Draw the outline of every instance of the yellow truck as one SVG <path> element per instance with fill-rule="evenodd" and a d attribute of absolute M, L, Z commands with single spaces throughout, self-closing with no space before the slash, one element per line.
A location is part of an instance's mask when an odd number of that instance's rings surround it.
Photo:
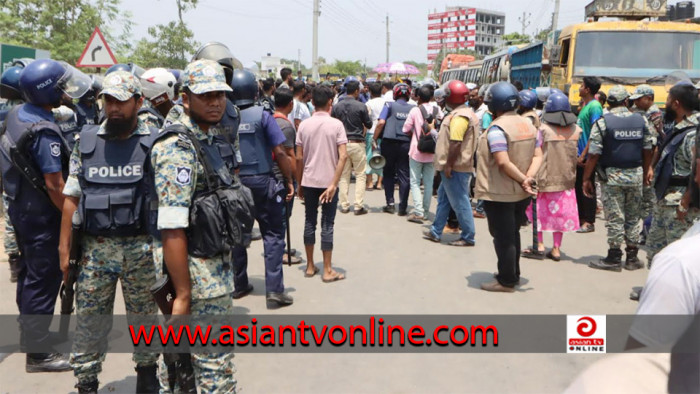
<path fill-rule="evenodd" d="M 667 97 L 665 85 L 667 76 L 675 71 L 682 71 L 690 77 L 694 83 L 700 81 L 700 25 L 692 23 L 656 21 L 651 19 L 665 15 L 666 1 L 614 0 L 598 0 L 586 6 L 586 17 L 591 19 L 587 22 L 568 26 L 562 29 L 552 52 L 551 86 L 558 88 L 568 94 L 572 107 L 578 108 L 580 102 L 579 89 L 584 76 L 595 76 L 601 79 L 603 93 L 616 84 L 624 85 L 631 93 L 638 84 L 649 84 L 655 89 L 655 103 L 663 108 Z M 613 21 L 597 21 L 601 17 L 618 17 Z"/>

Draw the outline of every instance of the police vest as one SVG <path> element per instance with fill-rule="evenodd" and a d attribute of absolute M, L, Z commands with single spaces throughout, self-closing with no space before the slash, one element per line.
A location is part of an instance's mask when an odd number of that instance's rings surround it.
<path fill-rule="evenodd" d="M 150 178 L 147 174 L 149 151 L 157 135 L 157 130 L 151 129 L 149 135 L 133 135 L 127 139 L 111 139 L 97 133 L 101 126 L 93 125 L 82 128 L 79 148 L 82 161 L 82 170 L 78 177 L 83 192 L 79 205 L 84 231 L 88 234 L 98 236 L 134 236 L 148 234 L 148 220 L 147 216 L 149 204 Z"/>
<path fill-rule="evenodd" d="M 603 118 L 607 127 L 603 139 L 603 151 L 600 159 L 600 163 L 603 168 L 611 167 L 620 168 L 634 168 L 642 165 L 643 145 L 645 118 L 638 114 L 632 114 L 631 116 L 623 117 L 610 114 L 605 114 Z"/>
<path fill-rule="evenodd" d="M 0 150 L 2 154 L 0 161 L 0 166 L 5 194 L 12 200 L 21 199 L 23 194 L 27 192 L 26 188 L 33 189 L 45 197 L 48 204 L 52 204 L 48 196 L 42 172 L 31 158 L 28 150 L 32 145 L 38 132 L 52 132 L 60 138 L 61 142 L 51 146 L 51 153 L 62 158 L 63 162 L 63 169 L 67 168 L 70 151 L 66 142 L 63 138 L 61 130 L 55 123 L 48 121 L 40 121 L 35 123 L 21 121 L 18 116 L 19 111 L 24 104 L 15 107 L 8 113 L 4 127 L 5 131 L 0 138 Z"/>
<path fill-rule="evenodd" d="M 389 103 L 389 114 L 383 132 L 382 138 L 385 139 L 406 142 L 410 142 L 411 136 L 403 133 L 402 129 L 405 122 L 411 109 L 415 107 L 415 106 L 406 102 L 394 101 L 396 102 Z"/>
<path fill-rule="evenodd" d="M 97 116 L 96 107 L 96 103 L 89 107 L 81 102 L 80 102 L 75 106 L 76 117 L 77 116 L 78 123 L 81 127 L 85 125 L 91 125 L 96 124 Z"/>
<path fill-rule="evenodd" d="M 232 143 L 238 138 L 238 131 L 241 121 L 241 114 L 238 108 L 229 100 L 227 100 L 226 110 L 223 117 L 218 126 L 221 130 L 222 134 Z M 234 168 L 236 168 L 240 165 L 239 158 L 234 155 Z"/>
<path fill-rule="evenodd" d="M 272 152 L 268 146 L 262 123 L 263 112 L 264 110 L 262 106 L 252 106 L 241 111 L 241 119 L 238 131 L 242 161 L 240 168 L 240 175 L 258 175 L 270 173 L 273 167 L 272 158 Z"/>
<path fill-rule="evenodd" d="M 152 107 L 148 106 L 142 106 L 138 111 L 137 113 L 139 117 L 142 115 L 146 114 L 147 116 L 151 116 L 155 119 L 155 123 L 157 123 L 159 127 L 162 127 L 165 121 L 165 119 L 159 111 Z"/>
<path fill-rule="evenodd" d="M 254 206 L 251 191 L 234 179 L 233 172 L 234 158 L 232 145 L 224 136 L 214 135 L 212 144 L 204 144 L 196 140 L 189 130 L 181 124 L 175 124 L 165 128 L 160 134 L 157 140 L 176 133 L 179 138 L 189 141 L 197 153 L 197 159 L 204 169 L 206 188 L 195 192 L 189 214 L 189 225 L 186 233 L 188 240 L 188 254 L 196 257 L 209 258 L 229 253 L 232 247 L 241 245 L 246 247 L 244 234 L 251 234 L 254 218 Z M 151 223 L 157 223 L 157 212 L 156 210 Z"/>
<path fill-rule="evenodd" d="M 660 153 L 658 162 L 654 170 L 655 176 L 654 186 L 656 198 L 659 200 L 663 199 L 666 194 L 667 189 L 672 186 L 677 187 L 687 187 L 689 183 L 689 177 L 685 176 L 681 177 L 676 177 L 672 176 L 675 164 L 675 155 L 681 144 L 685 139 L 688 133 L 697 129 L 697 125 L 693 125 L 679 130 L 675 130 L 670 134 L 668 134 L 660 149 Z"/>

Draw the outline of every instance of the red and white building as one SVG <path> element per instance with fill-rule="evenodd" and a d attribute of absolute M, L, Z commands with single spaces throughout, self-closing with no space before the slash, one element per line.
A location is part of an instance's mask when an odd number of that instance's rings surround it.
<path fill-rule="evenodd" d="M 428 63 L 431 64 L 443 48 L 448 52 L 457 51 L 463 49 L 471 49 L 482 55 L 487 55 L 502 44 L 502 38 L 505 28 L 505 13 L 466 7 L 447 7 L 445 12 L 435 12 L 428 15 Z"/>

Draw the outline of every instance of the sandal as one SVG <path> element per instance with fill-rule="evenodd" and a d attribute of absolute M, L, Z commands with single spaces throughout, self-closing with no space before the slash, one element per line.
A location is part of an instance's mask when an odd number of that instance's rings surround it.
<path fill-rule="evenodd" d="M 526 258 L 540 260 L 544 260 L 545 256 L 545 252 L 543 251 L 528 249 L 526 249 L 521 252 L 521 256 Z"/>
<path fill-rule="evenodd" d="M 304 277 L 307 278 L 311 278 L 315 276 L 320 270 L 318 267 L 314 266 L 314 269 L 313 274 L 310 274 L 307 272 L 304 273 Z"/>
<path fill-rule="evenodd" d="M 325 278 L 324 278 L 321 280 L 325 283 L 329 283 L 342 280 L 345 279 L 345 275 L 342 274 L 335 271 L 334 272 L 332 277 L 327 279 Z"/>
<path fill-rule="evenodd" d="M 462 239 L 457 239 L 459 240 L 452 241 L 447 244 L 451 246 L 466 247 L 471 247 L 475 246 L 475 244 Z"/>
<path fill-rule="evenodd" d="M 547 252 L 546 257 L 552 260 L 557 261 L 557 262 L 561 260 L 561 256 L 554 256 L 551 251 L 549 252 Z"/>

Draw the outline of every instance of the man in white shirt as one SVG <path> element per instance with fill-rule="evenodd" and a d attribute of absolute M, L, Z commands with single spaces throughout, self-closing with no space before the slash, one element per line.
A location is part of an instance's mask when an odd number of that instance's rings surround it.
<path fill-rule="evenodd" d="M 289 121 L 293 123 L 297 131 L 301 122 L 311 117 L 308 107 L 303 99 L 306 94 L 306 89 L 304 81 L 297 81 L 293 83 L 294 105 L 292 112 L 288 116 Z"/>
<path fill-rule="evenodd" d="M 371 99 L 366 104 L 373 124 L 371 129 L 367 130 L 366 137 L 366 144 L 368 165 L 366 167 L 367 180 L 366 186 L 366 190 L 371 190 L 376 188 L 380 189 L 382 184 L 383 172 L 381 169 L 377 170 L 372 169 L 369 165 L 369 161 L 372 156 L 372 143 L 374 132 L 376 128 L 379 116 L 386 102 L 385 98 L 382 95 L 383 85 L 379 82 L 374 82 L 369 84 L 369 90 L 371 95 Z M 378 179 L 375 187 L 373 181 L 373 174 L 377 175 Z"/>
<path fill-rule="evenodd" d="M 393 82 L 390 81 L 386 81 L 382 83 L 381 93 L 385 102 L 392 102 L 394 101 L 393 94 L 393 86 L 394 86 Z"/>

